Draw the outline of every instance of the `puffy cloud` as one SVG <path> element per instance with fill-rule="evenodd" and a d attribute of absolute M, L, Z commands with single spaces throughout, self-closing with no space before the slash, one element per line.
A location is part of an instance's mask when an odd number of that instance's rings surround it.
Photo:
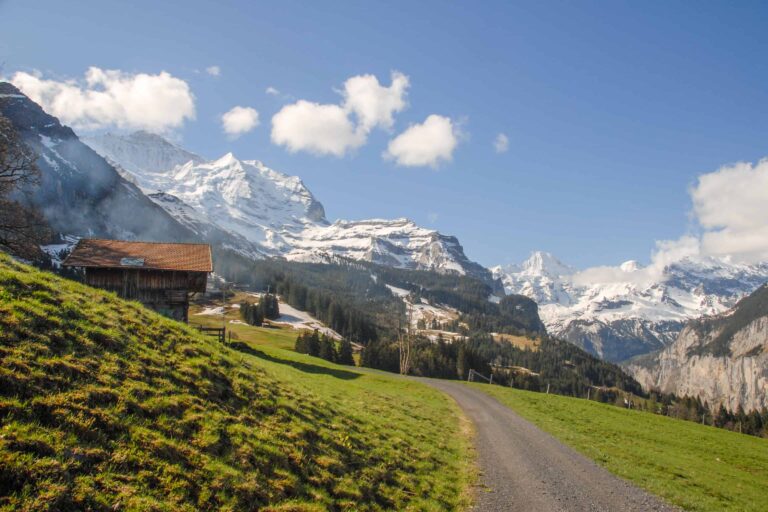
<path fill-rule="evenodd" d="M 702 237 L 702 249 L 705 254 L 717 256 L 730 256 L 736 260 L 748 262 L 768 261 L 768 159 L 763 159 L 755 165 L 743 162 L 725 166 L 714 172 L 700 176 L 690 192 L 693 203 L 693 213 L 704 231 Z"/>
<path fill-rule="evenodd" d="M 503 133 L 499 133 L 494 140 L 494 148 L 497 153 L 503 153 L 507 151 L 509 146 L 509 141 L 507 136 Z"/>
<path fill-rule="evenodd" d="M 220 76 L 221 72 L 221 68 L 217 65 L 216 65 L 211 66 L 206 68 L 206 73 L 207 73 L 212 76 L 216 77 Z"/>
<path fill-rule="evenodd" d="M 692 214 L 701 229 L 701 236 L 686 235 L 677 240 L 657 242 L 648 267 L 636 269 L 623 269 L 619 267 L 594 267 L 575 274 L 574 281 L 578 284 L 622 282 L 632 282 L 641 283 L 655 281 L 662 277 L 666 266 L 684 259 L 710 256 L 727 258 L 733 261 L 751 263 L 768 261 L 768 158 L 754 164 L 743 162 L 724 166 L 716 171 L 700 175 L 690 191 L 693 207 Z"/>
<path fill-rule="evenodd" d="M 268 86 L 265 91 L 265 93 L 269 95 L 276 96 L 280 95 L 280 91 L 274 87 L 270 86 Z"/>
<path fill-rule="evenodd" d="M 221 116 L 223 129 L 229 136 L 237 137 L 252 130 L 259 124 L 259 114 L 254 108 L 248 107 L 236 106 Z"/>
<path fill-rule="evenodd" d="M 408 76 L 396 71 L 391 74 L 392 84 L 388 87 L 382 86 L 374 75 L 360 75 L 349 78 L 344 85 L 344 109 L 350 112 L 354 112 L 357 117 L 360 128 L 367 131 L 377 126 L 387 129 L 391 128 L 394 122 L 393 115 L 403 110 L 406 106 L 406 93 L 410 84 Z"/>
<path fill-rule="evenodd" d="M 370 131 L 376 127 L 390 129 L 394 122 L 394 114 L 403 110 L 406 105 L 406 93 L 409 86 L 409 78 L 400 72 L 392 72 L 392 84 L 388 87 L 382 86 L 374 75 L 360 75 L 349 78 L 344 84 L 344 88 L 341 92 L 343 99 L 340 104 L 320 104 L 303 100 L 284 106 L 272 119 L 272 141 L 276 144 L 285 146 L 291 151 L 306 151 L 317 154 L 328 154 L 340 157 L 352 150 L 365 144 Z M 278 90 L 271 87 L 265 92 L 276 95 L 280 94 Z"/>
<path fill-rule="evenodd" d="M 64 123 L 83 130 L 93 130 L 114 127 L 125 129 L 144 129 L 155 132 L 165 132 L 183 125 L 184 121 L 195 118 L 195 99 L 187 83 L 183 80 L 175 77 L 164 71 L 154 75 L 143 73 L 134 74 L 115 70 L 106 70 L 96 67 L 90 67 L 82 80 L 47 80 L 38 75 L 21 72 L 14 74 L 11 81 L 33 100 Z"/>
<path fill-rule="evenodd" d="M 390 142 L 387 150 L 384 154 L 385 158 L 394 160 L 398 165 L 411 167 L 428 166 L 435 168 L 443 161 L 450 161 L 454 150 L 458 143 L 458 129 L 450 118 L 434 114 L 427 117 L 424 123 L 412 125 Z"/>
<path fill-rule="evenodd" d="M 273 143 L 285 146 L 290 152 L 305 151 L 317 154 L 328 154 L 342 157 L 348 150 L 361 146 L 366 140 L 365 134 L 356 129 L 343 108 L 337 105 L 329 104 L 321 104 L 300 100 L 296 103 L 283 107 L 272 119 L 272 129 L 271 138 Z"/>

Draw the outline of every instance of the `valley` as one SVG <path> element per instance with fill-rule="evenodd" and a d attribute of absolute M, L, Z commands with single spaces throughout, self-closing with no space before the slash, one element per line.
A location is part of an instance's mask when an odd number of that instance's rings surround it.
<path fill-rule="evenodd" d="M 0 510 L 470 510 L 531 509 L 606 510 L 759 510 L 768 497 L 765 438 L 768 434 L 768 261 L 697 252 L 667 258 L 654 252 L 647 266 L 631 260 L 615 267 L 575 268 L 540 250 L 521 263 L 487 268 L 469 258 L 459 239 L 406 218 L 328 219 L 325 208 L 300 178 L 230 152 L 210 160 L 148 130 L 77 134 L 10 83 L 0 81 L 0 141 L 17 140 L 36 157 L 35 175 L 16 189 L 0 180 L 4 211 L 25 205 L 40 224 L 29 254 L 8 256 L 0 236 Z M 79 240 L 88 238 L 202 243 L 215 264 L 203 273 L 197 293 L 167 288 L 157 292 L 189 309 L 189 325 L 164 318 L 139 304 L 81 284 L 85 270 L 61 264 Z M 143 257 L 120 253 L 121 294 L 138 291 Z M 183 265 L 156 269 L 189 280 Z M 209 333 L 224 327 L 221 340 Z"/>

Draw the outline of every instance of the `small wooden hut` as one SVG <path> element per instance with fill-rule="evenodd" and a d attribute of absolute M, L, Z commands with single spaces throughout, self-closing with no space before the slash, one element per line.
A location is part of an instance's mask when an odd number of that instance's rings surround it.
<path fill-rule="evenodd" d="M 207 244 L 143 242 L 99 239 L 81 239 L 63 263 L 64 266 L 83 269 L 86 284 L 111 291 L 126 299 L 135 300 L 164 315 L 184 322 L 188 321 L 189 298 L 192 294 L 205 292 L 208 274 L 213 271 L 211 249 Z"/>

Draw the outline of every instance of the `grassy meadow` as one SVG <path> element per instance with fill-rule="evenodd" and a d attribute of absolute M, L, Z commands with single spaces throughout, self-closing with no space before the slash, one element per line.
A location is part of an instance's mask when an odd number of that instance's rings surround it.
<path fill-rule="evenodd" d="M 617 475 L 687 510 L 704 511 L 765 511 L 768 507 L 768 440 L 640 411 L 630 410 L 587 400 L 481 384 L 469 384 L 491 395 L 533 423 Z"/>
<path fill-rule="evenodd" d="M 367 374 L 279 348 L 292 345 L 296 331 L 252 328 L 228 347 L 200 335 L 195 329 L 163 318 L 136 304 L 0 257 L 0 511 L 104 510 L 149 511 L 236 510 L 295 511 L 328 510 L 460 510 L 467 507 L 473 474 L 469 430 L 455 404 L 438 392 L 418 383 L 378 374 Z"/>

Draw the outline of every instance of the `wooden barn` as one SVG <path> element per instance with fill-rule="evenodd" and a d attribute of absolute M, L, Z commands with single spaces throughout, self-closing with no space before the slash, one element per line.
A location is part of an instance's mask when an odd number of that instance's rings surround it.
<path fill-rule="evenodd" d="M 81 239 L 63 263 L 64 266 L 83 269 L 86 284 L 111 291 L 126 299 L 135 300 L 164 315 L 184 322 L 188 321 L 189 300 L 192 294 L 205 292 L 208 274 L 213 271 L 211 249 L 207 244 L 142 242 L 99 239 Z"/>

